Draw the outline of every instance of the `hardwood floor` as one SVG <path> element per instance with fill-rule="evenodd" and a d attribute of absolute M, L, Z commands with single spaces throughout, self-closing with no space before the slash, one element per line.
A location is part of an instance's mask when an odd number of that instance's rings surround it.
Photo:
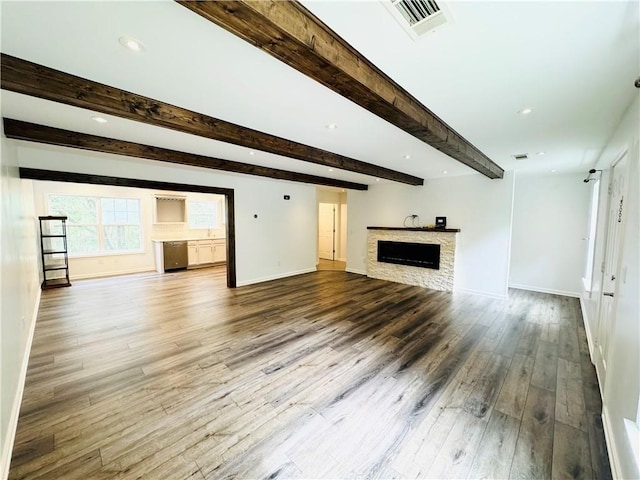
<path fill-rule="evenodd" d="M 331 270 L 334 271 L 345 271 L 346 267 L 346 262 L 342 261 L 336 260 L 319 259 L 317 266 L 317 271 Z"/>
<path fill-rule="evenodd" d="M 71 288 L 43 291 L 9 478 L 76 479 L 373 478 L 611 478 L 599 413 L 601 406 L 576 299 L 513 290 L 507 302 L 463 294 L 449 294 L 333 271 L 323 271 L 236 289 L 226 289 L 223 267 L 164 274 L 148 274 L 75 282 Z"/>

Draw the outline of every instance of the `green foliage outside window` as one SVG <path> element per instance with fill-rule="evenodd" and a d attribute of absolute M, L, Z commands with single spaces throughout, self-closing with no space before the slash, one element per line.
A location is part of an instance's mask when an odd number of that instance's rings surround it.
<path fill-rule="evenodd" d="M 88 254 L 106 252 L 123 252 L 141 250 L 140 200 L 136 199 L 58 195 L 51 195 L 49 199 L 50 205 L 50 214 L 55 215 L 64 215 L 68 217 L 67 230 L 68 249 L 70 254 Z"/>

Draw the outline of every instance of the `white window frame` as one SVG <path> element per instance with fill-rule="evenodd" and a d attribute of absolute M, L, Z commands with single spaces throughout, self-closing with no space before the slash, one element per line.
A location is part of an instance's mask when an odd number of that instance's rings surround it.
<path fill-rule="evenodd" d="M 115 256 L 145 253 L 144 242 L 144 225 L 142 221 L 142 202 L 140 198 L 132 197 L 120 197 L 101 195 L 89 195 L 62 193 L 51 193 L 47 195 L 47 207 L 50 214 L 52 214 L 52 197 L 78 197 L 95 199 L 96 203 L 97 231 L 98 247 L 98 251 L 78 253 L 70 252 L 68 254 L 69 258 L 85 258 L 94 257 Z M 102 199 L 127 200 L 132 200 L 138 202 L 138 217 L 140 232 L 140 248 L 129 250 L 107 250 L 104 229 L 105 226 L 117 226 L 121 224 L 103 224 Z M 95 224 L 77 224 L 80 225 L 87 225 L 92 226 Z M 75 226 L 68 222 L 67 226 Z"/>
<path fill-rule="evenodd" d="M 187 224 L 189 229 L 196 230 L 203 230 L 223 228 L 225 224 L 224 205 L 224 199 L 206 200 L 193 200 L 189 199 L 187 203 Z M 192 204 L 202 204 L 213 205 L 216 211 L 216 223 L 209 226 L 205 226 L 195 225 L 192 221 L 192 216 L 199 215 L 192 213 Z"/>

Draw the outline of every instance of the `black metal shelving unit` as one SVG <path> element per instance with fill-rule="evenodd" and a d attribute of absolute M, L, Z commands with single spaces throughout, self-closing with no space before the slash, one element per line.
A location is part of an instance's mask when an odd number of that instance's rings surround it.
<path fill-rule="evenodd" d="M 39 216 L 40 228 L 41 254 L 43 274 L 42 290 L 46 289 L 70 286 L 68 254 L 67 245 L 66 216 Z"/>

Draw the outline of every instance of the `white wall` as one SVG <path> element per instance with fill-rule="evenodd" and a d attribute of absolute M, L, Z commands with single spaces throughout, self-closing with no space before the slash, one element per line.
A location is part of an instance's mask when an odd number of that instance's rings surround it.
<path fill-rule="evenodd" d="M 636 96 L 635 100 L 628 110 L 613 136 L 600 156 L 596 168 L 608 170 L 624 151 L 628 149 L 629 159 L 629 180 L 625 211 L 625 229 L 616 294 L 615 320 L 609 333 L 609 352 L 603 396 L 603 421 L 614 473 L 620 478 L 639 478 L 640 474 L 637 455 L 633 451 L 632 444 L 640 440 L 630 438 L 625 424 L 634 424 L 637 430 L 638 403 L 640 398 L 640 286 L 640 152 L 638 146 L 638 137 L 640 130 L 640 96 Z M 596 241 L 595 282 L 591 292 L 584 291 L 582 295 L 583 310 L 593 359 L 602 383 L 602 360 L 599 356 L 599 349 L 594 347 L 597 342 L 598 313 L 602 292 L 602 275 L 599 270 L 604 257 L 604 243 L 607 222 L 606 215 L 600 214 L 598 222 L 598 230 Z M 604 213 L 607 201 L 606 186 L 609 176 L 606 170 L 603 176 L 599 212 Z"/>
<path fill-rule="evenodd" d="M 402 226 L 406 215 L 419 214 L 421 225 L 434 224 L 436 216 L 447 216 L 447 227 L 461 229 L 457 239 L 454 290 L 470 292 L 505 298 L 507 294 L 514 176 L 512 172 L 506 172 L 502 180 L 491 180 L 479 174 L 429 180 L 421 187 L 396 184 L 373 185 L 368 192 L 348 192 L 348 256 L 347 271 L 366 274 L 367 226 Z"/>
<path fill-rule="evenodd" d="M 235 189 L 236 262 L 238 286 L 315 270 L 316 260 L 317 205 L 315 187 L 302 184 L 231 174 L 193 167 L 180 166 L 145 160 L 19 142 L 17 146 L 20 166 L 92 174 L 228 188 Z M 286 193 L 292 199 L 287 201 L 282 198 Z"/>
<path fill-rule="evenodd" d="M 16 148 L 14 143 L 5 139 L 1 132 L 0 183 L 0 338 L 0 478 L 6 478 L 7 474 L 24 383 L 24 379 L 39 300 L 40 291 L 38 270 L 36 229 L 33 210 L 32 182 L 18 179 Z"/>
<path fill-rule="evenodd" d="M 515 183 L 510 281 L 510 286 L 523 289 L 579 297 L 582 287 L 581 277 L 584 270 L 584 262 L 587 245 L 589 204 L 591 191 L 588 185 L 584 183 L 585 173 L 547 174 L 517 173 Z"/>

